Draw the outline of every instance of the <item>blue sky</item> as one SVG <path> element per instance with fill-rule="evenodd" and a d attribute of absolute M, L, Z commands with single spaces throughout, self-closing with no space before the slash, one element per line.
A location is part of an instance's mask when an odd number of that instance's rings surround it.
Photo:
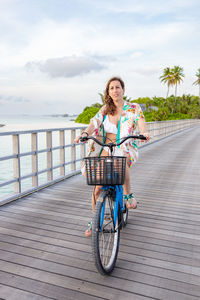
<path fill-rule="evenodd" d="M 98 93 L 103 92 L 107 81 L 112 75 L 118 75 L 125 81 L 127 97 L 135 98 L 149 96 L 166 96 L 166 87 L 158 81 L 164 67 L 178 65 L 184 68 L 185 78 L 183 83 L 178 89 L 178 94 L 188 93 L 198 95 L 198 87 L 191 85 L 195 80 L 195 74 L 200 65 L 200 4 L 199 0 L 170 0 L 166 1 L 148 0 L 104 0 L 98 1 L 92 0 L 0 0 L 0 109 L 0 114 L 17 113 L 45 114 L 60 113 L 80 113 L 85 106 L 101 100 Z"/>

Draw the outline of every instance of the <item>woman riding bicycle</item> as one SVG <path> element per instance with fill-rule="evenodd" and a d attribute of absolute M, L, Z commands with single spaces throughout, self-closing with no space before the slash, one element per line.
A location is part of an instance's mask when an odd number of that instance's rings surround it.
<path fill-rule="evenodd" d="M 75 142 L 78 143 L 81 136 L 88 135 L 93 135 L 101 141 L 105 143 L 109 143 L 111 142 L 115 143 L 120 141 L 120 138 L 133 135 L 137 125 L 138 125 L 140 133 L 145 136 L 148 142 L 150 136 L 146 129 L 145 119 L 139 104 L 126 102 L 123 98 L 125 90 L 125 86 L 123 80 L 118 77 L 113 77 L 107 82 L 104 98 L 104 102 L 105 104 L 96 115 L 92 118 L 88 127 L 82 134 L 75 139 Z M 129 168 L 135 163 L 138 158 L 138 148 L 135 141 L 129 139 L 122 145 L 114 149 L 114 156 L 127 156 L 127 161 L 125 177 L 125 181 L 123 187 L 124 198 L 126 201 L 126 205 L 128 209 L 133 209 L 137 207 L 137 203 L 132 193 L 130 193 L 130 173 Z M 98 156 L 107 156 L 111 154 L 109 148 L 102 149 L 99 145 L 93 142 L 89 144 L 87 155 Z M 92 209 L 94 213 L 96 201 L 101 192 L 101 186 L 96 186 L 92 198 Z M 85 232 L 85 236 L 91 236 L 92 232 L 92 227 L 90 222 L 89 227 Z M 82 173 L 84 174 L 85 171 L 83 166 Z"/>

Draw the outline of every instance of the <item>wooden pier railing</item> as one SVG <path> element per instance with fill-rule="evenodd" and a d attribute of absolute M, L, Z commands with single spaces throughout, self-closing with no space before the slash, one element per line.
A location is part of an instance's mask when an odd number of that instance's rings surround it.
<path fill-rule="evenodd" d="M 80 172 L 80 163 L 86 152 L 86 145 L 82 144 L 78 145 L 74 143 L 74 139 L 86 126 L 81 127 L 48 129 L 8 132 L 0 131 L 0 143 L 2 143 L 1 139 L 6 136 L 11 138 L 12 155 L 0 156 L 0 162 L 13 160 L 13 169 L 8 167 L 7 173 L 10 173 L 11 178 L 7 180 L 0 175 L 0 194 L 1 196 L 1 189 L 10 186 L 12 186 L 8 195 L 1 197 L 0 195 L 0 205 L 24 196 L 24 195 L 28 194 L 77 174 Z M 199 124 L 199 120 L 174 120 L 176 121 L 154 122 L 147 123 L 147 126 L 152 138 L 151 142 L 158 140 L 185 129 Z M 31 171 L 27 174 L 22 174 L 22 167 L 21 160 L 25 157 L 30 157 L 32 166 Z M 30 151 L 22 151 L 23 141 L 23 136 L 30 136 Z M 28 179 L 31 181 L 28 187 L 22 188 L 22 182 Z M 46 157 L 39 161 L 39 155 L 46 153 Z M 42 147 L 38 145 L 38 139 L 39 135 Z M 54 139 L 58 139 L 58 145 L 54 146 L 55 142 Z M 54 170 L 59 170 L 58 174 L 54 174 Z M 39 179 L 40 175 L 42 175 L 42 184 Z M 57 137 L 55 137 L 55 133 L 57 133 Z M 71 149 L 68 152 L 67 149 Z"/>
<path fill-rule="evenodd" d="M 85 153 L 85 145 L 83 144 L 78 145 L 74 143 L 74 138 L 86 127 L 76 127 L 72 128 L 60 128 L 50 129 L 32 130 L 12 132 L 0 132 L 0 139 L 4 136 L 11 137 L 11 141 L 10 145 L 13 149 L 13 153 L 12 155 L 0 157 L 0 161 L 6 161 L 13 160 L 13 170 L 7 170 L 7 172 L 11 174 L 12 179 L 8 180 L 0 181 L 0 194 L 1 192 L 1 188 L 12 185 L 15 185 L 9 189 L 13 191 L 8 197 L 1 199 L 0 204 L 11 201 L 15 199 L 59 181 L 67 178 L 80 172 L 80 163 Z M 21 159 L 25 157 L 30 157 L 32 166 L 31 173 L 22 176 L 22 170 Z M 29 151 L 25 152 L 22 151 L 23 143 L 27 143 L 28 136 L 30 136 L 31 142 Z M 32 182 L 31 186 L 25 189 L 22 189 L 22 183 L 24 180 L 32 178 Z M 46 153 L 46 158 L 43 157 L 39 163 L 39 154 Z M 43 174 L 43 184 L 39 183 L 39 176 Z M 54 146 L 54 139 L 58 139 L 58 145 Z M 40 139 L 40 149 L 38 143 L 38 136 Z M 55 176 L 54 170 L 59 170 Z M 42 137 L 38 135 L 43 134 Z M 46 179 L 44 178 L 46 173 Z M 66 150 L 70 149 L 70 151 Z"/>

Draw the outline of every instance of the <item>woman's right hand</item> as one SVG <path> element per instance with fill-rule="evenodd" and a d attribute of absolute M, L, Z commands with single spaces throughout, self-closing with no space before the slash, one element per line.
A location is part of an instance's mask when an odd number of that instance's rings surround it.
<path fill-rule="evenodd" d="M 77 136 L 74 140 L 74 143 L 78 144 L 80 141 L 81 135 Z"/>
<path fill-rule="evenodd" d="M 78 144 L 80 142 L 80 138 L 83 137 L 87 137 L 88 135 L 88 133 L 86 132 L 82 132 L 82 134 L 78 136 L 74 139 L 74 142 Z M 87 141 L 83 142 L 86 143 L 86 142 Z"/>

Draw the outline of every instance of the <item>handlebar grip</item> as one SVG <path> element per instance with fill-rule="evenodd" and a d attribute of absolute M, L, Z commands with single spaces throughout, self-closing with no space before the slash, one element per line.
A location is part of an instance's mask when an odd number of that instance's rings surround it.
<path fill-rule="evenodd" d="M 88 137 L 80 137 L 79 141 L 80 139 L 80 142 L 84 142 L 88 140 Z"/>
<path fill-rule="evenodd" d="M 146 140 L 147 138 L 143 135 L 139 135 L 138 138 L 142 140 Z"/>

